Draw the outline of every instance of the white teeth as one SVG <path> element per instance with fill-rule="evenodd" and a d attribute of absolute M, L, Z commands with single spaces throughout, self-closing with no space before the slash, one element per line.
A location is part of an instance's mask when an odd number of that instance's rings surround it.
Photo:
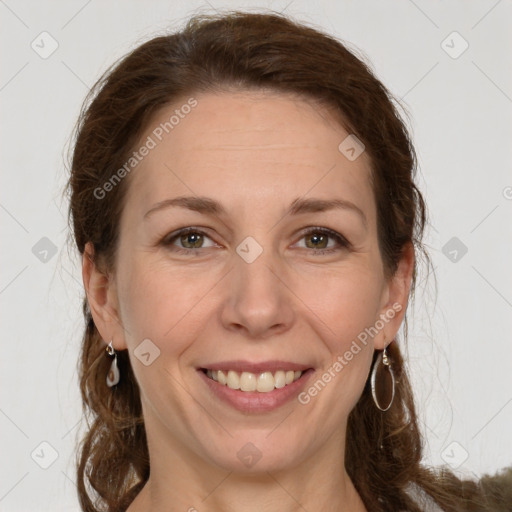
<path fill-rule="evenodd" d="M 225 385 L 227 384 L 227 377 L 220 369 L 217 373 L 217 379 L 220 384 Z"/>
<path fill-rule="evenodd" d="M 229 370 L 227 376 L 226 385 L 232 389 L 240 389 L 240 379 L 237 373 L 233 371 Z M 213 370 L 212 373 L 213 375 Z"/>
<path fill-rule="evenodd" d="M 243 391 L 252 392 L 250 391 L 255 391 L 257 386 L 257 378 L 254 374 L 247 372 L 243 372 L 240 377 L 240 389 Z"/>
<path fill-rule="evenodd" d="M 218 370 L 207 370 L 205 375 L 222 385 L 227 385 L 229 388 L 246 392 L 254 392 L 256 391 L 264 393 L 279 389 L 290 384 L 300 378 L 303 372 L 290 370 L 286 372 L 282 370 L 277 371 L 273 374 L 269 371 L 260 373 L 259 375 L 249 372 L 243 372 L 240 374 L 232 370 L 226 371 Z"/>
<path fill-rule="evenodd" d="M 268 392 L 272 391 L 275 387 L 275 379 L 271 372 L 264 372 L 258 377 L 257 382 L 257 392 Z"/>
<path fill-rule="evenodd" d="M 274 376 L 275 386 L 275 387 L 279 389 L 285 386 L 286 384 L 286 373 L 283 371 L 277 371 Z"/>

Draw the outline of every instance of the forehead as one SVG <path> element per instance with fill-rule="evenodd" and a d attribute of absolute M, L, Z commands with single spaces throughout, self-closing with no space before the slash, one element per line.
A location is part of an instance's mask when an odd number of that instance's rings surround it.
<path fill-rule="evenodd" d="M 132 172 L 126 204 L 142 213 L 156 202 L 181 195 L 212 196 L 227 206 L 247 203 L 247 199 L 284 203 L 290 198 L 301 197 L 309 193 L 321 198 L 332 198 L 334 194 L 357 203 L 372 217 L 372 193 L 369 180 L 370 162 L 365 152 L 351 162 L 338 147 L 350 135 L 329 111 L 314 102 L 282 93 L 255 91 L 239 91 L 218 93 L 201 93 L 163 108 L 155 114 L 139 141 L 139 145 L 153 146 Z"/>

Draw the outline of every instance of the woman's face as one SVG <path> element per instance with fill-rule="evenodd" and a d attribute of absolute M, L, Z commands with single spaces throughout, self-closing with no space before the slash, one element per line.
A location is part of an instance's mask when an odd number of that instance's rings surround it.
<path fill-rule="evenodd" d="M 195 107 L 181 108 L 188 100 L 159 111 L 139 142 L 153 147 L 130 173 L 128 191 L 120 225 L 120 238 L 113 278 L 109 281 L 106 305 L 118 321 L 96 320 L 104 339 L 113 338 L 116 350 L 127 349 L 140 389 L 150 449 L 198 463 L 210 463 L 235 471 L 263 471 L 283 469 L 321 457 L 339 460 L 344 441 L 347 416 L 360 397 L 369 372 L 373 350 L 392 340 L 400 325 L 406 305 L 411 267 L 392 281 L 386 281 L 377 240 L 376 207 L 370 183 L 370 161 L 365 151 L 354 159 L 360 148 L 346 139 L 350 135 L 323 110 L 306 101 L 277 93 L 241 92 L 195 95 Z M 226 377 L 231 387 L 211 378 L 205 370 L 221 370 L 210 375 L 223 382 Z M 286 384 L 299 369 L 303 375 L 291 384 Z M 234 390 L 238 385 L 261 392 Z M 373 337 L 367 331 L 376 325 L 378 333 Z"/>

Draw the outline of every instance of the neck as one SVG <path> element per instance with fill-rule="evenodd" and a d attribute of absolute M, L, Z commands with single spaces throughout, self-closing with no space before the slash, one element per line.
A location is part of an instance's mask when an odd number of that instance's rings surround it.
<path fill-rule="evenodd" d="M 326 486 L 317 487 L 313 489 L 311 485 L 303 485 L 298 488 L 295 482 L 289 482 L 286 477 L 280 478 L 270 473 L 250 478 L 229 474 L 219 475 L 209 488 L 202 488 L 200 492 L 194 492 L 190 489 L 179 489 L 169 481 L 164 485 L 153 477 L 149 479 L 144 488 L 127 510 L 127 512 L 156 512 L 174 510 L 181 510 L 189 512 L 241 512 L 259 510 L 274 512 L 322 511 L 327 512 L 367 512 L 351 481 L 339 484 L 336 488 L 326 492 Z"/>
<path fill-rule="evenodd" d="M 223 469 L 207 462 L 191 452 L 185 452 L 178 446 L 171 447 L 162 442 L 152 443 L 148 432 L 148 442 L 151 464 L 151 475 L 145 486 L 126 512 L 156 512 L 174 510 L 181 510 L 189 512 L 241 512 L 259 510 L 274 512 L 322 511 L 327 512 L 367 512 L 344 467 L 344 441 L 328 443 L 292 468 L 273 470 L 264 467 L 258 472 L 240 473 Z"/>

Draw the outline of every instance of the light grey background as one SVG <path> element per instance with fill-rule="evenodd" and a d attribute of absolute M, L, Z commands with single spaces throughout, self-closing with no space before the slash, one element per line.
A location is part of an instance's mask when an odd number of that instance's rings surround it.
<path fill-rule="evenodd" d="M 76 363 L 82 332 L 80 259 L 72 252 L 69 258 L 65 245 L 67 204 L 60 197 L 67 175 L 64 162 L 68 140 L 85 94 L 104 69 L 130 49 L 154 35 L 181 27 L 190 14 L 228 8 L 280 10 L 338 36 L 366 55 L 379 77 L 410 110 L 412 131 L 421 167 L 419 185 L 427 199 L 432 223 L 426 242 L 433 260 L 438 286 L 437 303 L 433 278 L 420 277 L 416 309 L 411 318 L 409 358 L 423 429 L 426 435 L 426 462 L 449 465 L 462 475 L 480 475 L 512 464 L 512 343 L 512 274 L 509 263 L 512 250 L 512 178 L 511 171 L 512 107 L 510 0 L 429 2 L 417 0 L 369 1 L 288 0 L 271 2 L 225 1 L 198 2 L 76 1 L 26 1 L 0 0 L 0 29 L 3 58 L 0 80 L 2 155 L 2 181 L 0 197 L 0 225 L 3 246 L 0 270 L 0 303 L 2 322 L 0 421 L 1 436 L 0 511 L 77 510 L 73 451 L 80 428 L 81 409 L 76 374 Z M 59 44 L 55 52 L 47 57 L 53 38 Z"/>

